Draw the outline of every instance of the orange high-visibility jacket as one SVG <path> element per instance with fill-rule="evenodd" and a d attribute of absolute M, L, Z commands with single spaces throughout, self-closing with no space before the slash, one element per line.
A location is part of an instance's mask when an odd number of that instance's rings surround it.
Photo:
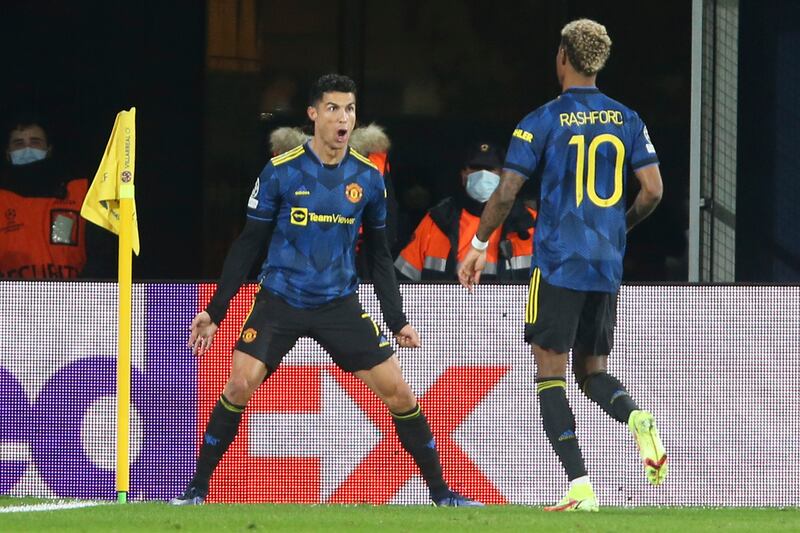
<path fill-rule="evenodd" d="M 402 250 L 395 262 L 395 267 L 406 277 L 414 281 L 429 280 L 456 280 L 458 267 L 471 246 L 471 241 L 478 228 L 480 217 L 459 206 L 453 199 L 447 199 L 435 207 L 425 216 L 416 229 L 409 244 Z M 516 217 L 530 217 L 522 222 L 521 232 L 508 230 L 508 224 L 499 228 L 490 236 L 487 251 L 487 263 L 482 275 L 483 280 L 514 281 L 524 281 L 528 280 L 533 250 L 533 233 L 537 212 L 531 208 L 517 209 Z"/>
<path fill-rule="evenodd" d="M 76 179 L 67 183 L 67 196 L 62 199 L 50 197 L 24 197 L 10 191 L 0 189 L 0 279 L 16 278 L 22 279 L 74 278 L 80 273 L 86 262 L 85 235 L 85 222 L 80 216 L 80 210 L 88 188 L 88 179 Z"/>

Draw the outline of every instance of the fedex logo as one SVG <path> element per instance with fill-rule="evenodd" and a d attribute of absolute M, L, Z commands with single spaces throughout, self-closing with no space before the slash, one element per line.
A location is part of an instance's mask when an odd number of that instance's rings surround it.
<path fill-rule="evenodd" d="M 114 499 L 115 495 L 115 447 L 116 363 L 115 350 L 92 328 L 113 326 L 103 322 L 107 315 L 80 305 L 74 312 L 63 312 L 71 302 L 83 302 L 93 298 L 106 299 L 113 288 L 79 284 L 37 285 L 25 285 L 35 296 L 32 301 L 21 298 L 11 322 L 16 335 L 2 335 L 5 344 L 0 344 L 0 490 L 0 494 Z M 141 362 L 132 369 L 130 497 L 134 499 L 168 499 L 181 492 L 195 467 L 198 361 L 185 346 L 185 328 L 195 311 L 185 303 L 198 297 L 195 285 L 151 285 L 134 289 L 134 305 L 141 301 L 142 327 L 134 338 L 134 356 Z M 61 342 L 47 342 L 33 355 L 19 355 L 20 345 L 14 339 L 48 338 L 35 332 L 44 319 Z M 42 306 L 40 298 L 42 292 L 51 297 L 53 305 Z"/>
<path fill-rule="evenodd" d="M 317 364 L 283 364 L 261 387 L 247 405 L 237 437 L 212 476 L 209 501 L 226 502 L 359 503 L 390 503 L 419 472 L 411 457 L 402 449 L 387 409 L 361 381 L 309 353 L 301 359 Z M 495 388 L 509 370 L 508 366 L 476 366 L 448 366 L 425 391 L 415 390 L 432 429 L 442 461 L 445 479 L 456 490 L 487 503 L 502 503 L 506 501 L 503 495 L 453 438 L 454 432 Z M 200 361 L 199 370 L 196 442 L 203 435 L 208 418 L 223 388 L 230 366 L 230 354 L 258 287 L 247 284 L 236 296 L 211 348 Z M 200 284 L 198 298 L 201 309 L 211 299 L 215 286 Z M 475 435 L 482 440 L 492 435 Z"/>
<path fill-rule="evenodd" d="M 94 330 L 104 317 L 101 309 L 71 311 L 71 302 L 84 301 L 98 289 L 79 284 L 69 285 L 24 285 L 32 294 L 20 296 L 13 332 L 0 337 L 0 494 L 114 499 L 115 493 L 114 425 L 116 386 L 114 347 Z M 399 443 L 388 411 L 359 380 L 332 365 L 320 350 L 302 348 L 264 384 L 248 405 L 239 434 L 212 479 L 211 501 L 356 502 L 385 503 L 405 501 L 423 486 L 415 464 Z M 198 360 L 185 348 L 185 331 L 198 307 L 202 308 L 214 292 L 211 285 L 149 285 L 135 288 L 134 299 L 142 317 L 134 338 L 134 366 L 132 370 L 131 463 L 131 499 L 168 499 L 182 492 L 194 471 L 197 451 L 211 409 L 218 399 L 230 367 L 230 353 L 257 286 L 248 284 L 237 296 L 210 352 Z M 497 400 L 495 392 L 505 385 L 511 366 L 456 365 L 438 367 L 417 393 L 433 431 L 447 480 L 454 489 L 486 502 L 505 502 L 495 474 L 486 474 L 487 459 L 474 446 L 493 438 L 494 430 L 472 433 L 471 425 L 487 417 L 483 410 Z M 45 343 L 46 358 L 15 339 L 40 339 L 37 323 L 52 323 L 52 316 L 65 317 L 55 325 L 65 340 L 60 344 Z M 44 308 L 39 304 L 42 289 L 50 292 L 57 308 Z M 112 288 L 101 287 L 105 300 Z"/>
<path fill-rule="evenodd" d="M 0 494 L 9 492 L 22 480 L 31 465 L 53 495 L 67 497 L 96 498 L 113 498 L 115 494 L 114 433 L 116 382 L 115 357 L 83 357 L 59 369 L 50 376 L 35 399 L 30 400 L 16 376 L 0 367 L 0 388 L 3 398 L 0 409 Z M 132 375 L 132 410 L 133 432 L 131 462 L 131 497 L 153 499 L 173 497 L 194 469 L 194 440 L 193 429 L 195 410 L 191 405 L 182 406 L 180 398 L 188 393 L 193 398 L 196 363 L 187 357 L 178 361 L 163 357 L 153 359 L 144 371 L 134 369 Z M 108 423 L 97 426 L 97 410 Z"/>
<path fill-rule="evenodd" d="M 237 438 L 220 464 L 212 480 L 210 501 L 243 502 L 270 501 L 387 504 L 418 472 L 413 460 L 403 449 L 397 437 L 388 410 L 361 381 L 331 365 L 284 365 L 265 383 L 248 404 Z M 445 477 L 449 484 L 466 495 L 490 503 L 505 503 L 505 498 L 453 438 L 453 433 L 507 372 L 508 368 L 487 366 L 465 366 L 447 368 L 419 399 L 431 425 L 442 461 Z M 205 400 L 209 404 L 217 398 L 214 393 Z"/>

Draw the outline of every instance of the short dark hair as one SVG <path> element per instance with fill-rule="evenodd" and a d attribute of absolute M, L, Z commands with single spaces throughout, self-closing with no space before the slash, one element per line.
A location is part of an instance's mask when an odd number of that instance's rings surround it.
<path fill-rule="evenodd" d="M 326 92 L 356 93 L 356 85 L 354 81 L 347 76 L 333 73 L 321 76 L 312 86 L 309 93 L 309 105 L 315 106 Z"/>
<path fill-rule="evenodd" d="M 40 127 L 46 135 L 48 144 L 50 144 L 50 128 L 46 121 L 36 112 L 27 110 L 18 112 L 5 121 L 4 128 L 6 135 L 6 143 L 10 140 L 11 134 L 15 131 L 23 130 L 35 126 Z"/>

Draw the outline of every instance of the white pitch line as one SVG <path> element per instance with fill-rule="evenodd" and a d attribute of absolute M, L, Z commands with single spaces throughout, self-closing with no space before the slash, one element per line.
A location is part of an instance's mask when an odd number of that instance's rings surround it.
<path fill-rule="evenodd" d="M 95 506 L 104 505 L 108 502 L 94 502 L 90 501 L 78 502 L 72 502 L 60 501 L 55 503 L 50 503 L 26 505 L 2 507 L 0 507 L 0 513 L 31 512 L 49 511 L 71 509 Z"/>

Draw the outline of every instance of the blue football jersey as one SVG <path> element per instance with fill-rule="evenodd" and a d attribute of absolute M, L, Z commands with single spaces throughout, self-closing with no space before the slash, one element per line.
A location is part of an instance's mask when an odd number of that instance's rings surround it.
<path fill-rule="evenodd" d="M 626 243 L 626 179 L 629 171 L 658 163 L 657 155 L 644 124 L 634 111 L 603 94 L 595 87 L 569 88 L 558 97 L 524 117 L 513 133 L 504 167 L 525 177 L 540 180 L 541 189 L 532 268 L 538 267 L 544 279 L 550 284 L 582 291 L 616 292 L 621 282 L 623 259 Z"/>
<path fill-rule="evenodd" d="M 385 185 L 381 174 L 367 158 L 350 148 L 340 163 L 334 168 L 322 164 L 307 143 L 272 159 L 259 175 L 248 203 L 247 217 L 276 222 L 271 242 L 259 279 L 265 289 L 279 296 L 292 306 L 303 308 L 313 308 L 355 292 L 358 285 L 355 263 L 356 243 L 361 224 L 374 228 L 384 228 L 386 215 Z"/>

